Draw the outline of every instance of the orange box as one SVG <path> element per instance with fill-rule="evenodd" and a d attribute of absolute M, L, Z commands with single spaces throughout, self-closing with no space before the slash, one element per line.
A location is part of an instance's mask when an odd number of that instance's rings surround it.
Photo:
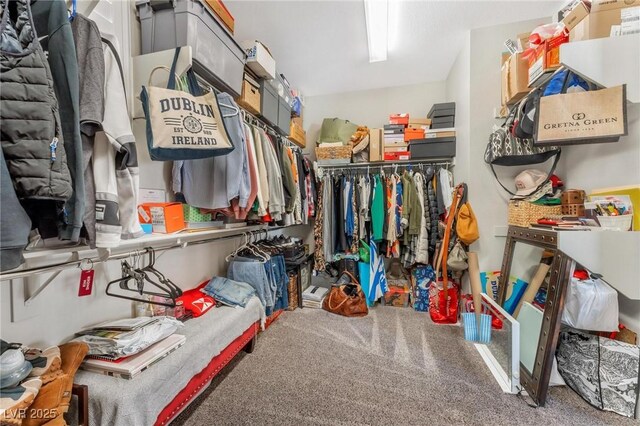
<path fill-rule="evenodd" d="M 384 156 L 384 160 L 387 161 L 397 161 L 410 160 L 411 156 L 410 152 L 408 151 L 403 151 L 399 152 L 385 152 Z"/>
<path fill-rule="evenodd" d="M 389 124 L 398 124 L 402 125 L 407 126 L 409 122 L 409 114 L 407 113 L 404 113 L 400 114 L 391 114 L 389 117 Z"/>
<path fill-rule="evenodd" d="M 409 127 L 405 129 L 404 134 L 404 140 L 407 142 L 414 139 L 423 139 L 425 135 L 425 133 L 424 129 L 420 128 L 413 128 Z"/>
<path fill-rule="evenodd" d="M 186 228 L 183 210 L 181 203 L 144 203 L 139 206 L 138 212 L 141 223 L 152 223 L 154 233 L 172 233 L 180 231 Z"/>
<path fill-rule="evenodd" d="M 540 77 L 544 74 L 560 67 L 560 46 L 569 41 L 569 33 L 563 33 L 546 41 L 535 49 L 534 53 L 529 56 L 529 77 L 528 82 L 530 86 Z"/>

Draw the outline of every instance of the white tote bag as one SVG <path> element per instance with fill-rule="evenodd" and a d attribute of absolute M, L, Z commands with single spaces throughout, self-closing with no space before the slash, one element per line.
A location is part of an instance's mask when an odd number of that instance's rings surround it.
<path fill-rule="evenodd" d="M 601 279 L 594 279 L 580 280 L 572 277 L 567 294 L 564 310 L 562 314 L 562 322 L 574 328 L 583 330 L 607 332 L 618 331 L 619 321 L 618 293 Z"/>

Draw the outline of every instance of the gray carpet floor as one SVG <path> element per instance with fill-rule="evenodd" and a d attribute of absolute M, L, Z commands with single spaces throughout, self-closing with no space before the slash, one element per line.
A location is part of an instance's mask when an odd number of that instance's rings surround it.
<path fill-rule="evenodd" d="M 464 341 L 460 327 L 433 324 L 426 314 L 403 308 L 375 307 L 366 318 L 347 319 L 320 310 L 304 309 L 285 313 L 259 338 L 255 352 L 237 357 L 196 401 L 174 421 L 173 426 L 214 424 L 219 425 L 354 425 L 358 424 L 377 425 L 534 425 L 538 426 L 565 425 L 639 425 L 636 421 L 594 409 L 567 387 L 551 388 L 545 408 L 531 408 L 518 396 L 503 394 L 472 344 Z"/>

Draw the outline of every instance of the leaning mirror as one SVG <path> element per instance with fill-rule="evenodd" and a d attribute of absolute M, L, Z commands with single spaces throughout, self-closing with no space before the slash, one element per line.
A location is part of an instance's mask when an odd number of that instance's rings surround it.
<path fill-rule="evenodd" d="M 516 227 L 509 228 L 499 281 L 498 304 L 519 323 L 520 339 L 519 349 L 520 365 L 520 383 L 535 403 L 540 406 L 544 405 L 549 384 L 560 327 L 560 316 L 569 277 L 571 264 L 566 256 L 557 249 L 557 237 L 555 232 Z"/>

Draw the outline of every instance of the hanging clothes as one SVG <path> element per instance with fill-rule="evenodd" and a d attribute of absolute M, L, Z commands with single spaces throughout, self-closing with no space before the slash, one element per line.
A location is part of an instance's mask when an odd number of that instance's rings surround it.
<path fill-rule="evenodd" d="M 327 225 L 324 220 L 325 211 L 324 213 L 323 204 L 326 200 L 324 196 L 324 189 L 326 186 L 324 181 L 320 181 L 318 190 L 322 195 L 317 199 L 318 211 L 314 225 L 313 231 L 314 235 L 314 269 L 318 271 L 324 271 L 326 268 L 325 250 L 329 244 L 329 240 L 325 239 L 325 233 L 327 230 Z"/>
<path fill-rule="evenodd" d="M 257 127 L 251 127 L 252 131 L 254 143 L 254 147 L 256 152 L 256 162 L 258 166 L 258 175 L 260 183 L 260 189 L 262 201 L 258 209 L 258 216 L 263 217 L 266 215 L 270 200 L 270 196 L 265 157 L 262 146 L 262 141 L 259 128 Z"/>
<path fill-rule="evenodd" d="M 373 194 L 371 204 L 371 213 L 372 233 L 374 241 L 379 241 L 384 238 L 383 231 L 384 221 L 385 217 L 384 213 L 386 206 L 383 192 L 386 191 L 379 175 L 375 175 L 373 182 Z"/>

